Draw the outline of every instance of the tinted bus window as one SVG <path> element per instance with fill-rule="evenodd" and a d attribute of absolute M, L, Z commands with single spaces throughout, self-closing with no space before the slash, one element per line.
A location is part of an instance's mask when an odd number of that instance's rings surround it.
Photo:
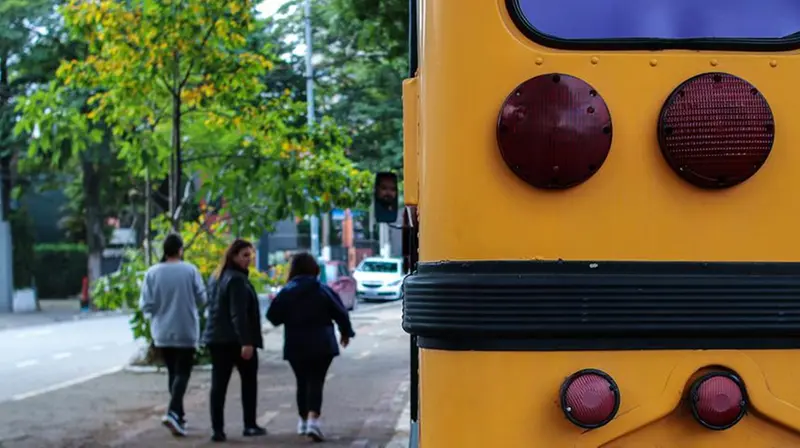
<path fill-rule="evenodd" d="M 555 1 L 540 0 L 513 0 L 520 17 L 532 30 L 562 39 L 610 39 L 633 38 L 688 39 L 695 38 L 783 38 L 800 31 L 800 1 L 794 0 L 564 0 Z"/>

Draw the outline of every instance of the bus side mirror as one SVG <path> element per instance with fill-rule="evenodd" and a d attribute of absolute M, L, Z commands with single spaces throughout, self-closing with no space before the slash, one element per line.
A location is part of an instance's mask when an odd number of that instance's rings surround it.
<path fill-rule="evenodd" d="M 374 201 L 375 218 L 378 223 L 396 223 L 399 203 L 398 196 L 398 180 L 397 175 L 391 172 L 381 172 L 376 175 L 374 187 Z"/>

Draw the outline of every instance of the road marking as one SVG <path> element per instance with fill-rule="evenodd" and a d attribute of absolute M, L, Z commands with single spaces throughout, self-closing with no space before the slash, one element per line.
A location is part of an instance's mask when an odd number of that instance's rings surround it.
<path fill-rule="evenodd" d="M 373 348 L 378 348 L 380 344 L 376 342 L 376 343 L 373 344 Z"/>
<path fill-rule="evenodd" d="M 82 377 L 60 383 L 44 388 L 13 396 L 10 400 L 14 401 L 20 401 L 37 396 L 76 385 L 98 378 L 121 371 L 124 366 L 117 366 L 117 367 Z"/>
<path fill-rule="evenodd" d="M 262 427 L 266 427 L 279 413 L 280 412 L 274 411 L 266 411 L 257 421 L 257 423 Z"/>
<path fill-rule="evenodd" d="M 335 378 L 335 374 L 331 373 L 330 373 L 326 375 L 326 379 L 324 380 L 328 381 L 332 379 L 334 376 Z"/>
<path fill-rule="evenodd" d="M 72 356 L 72 353 L 68 352 L 63 352 L 65 353 L 60 353 L 53 356 L 54 361 L 55 360 L 59 360 L 68 358 Z"/>
<path fill-rule="evenodd" d="M 18 362 L 16 365 L 17 368 L 23 368 L 35 365 L 39 363 L 39 361 L 37 360 L 26 360 L 24 361 Z"/>
<path fill-rule="evenodd" d="M 367 350 L 362 352 L 355 357 L 355 359 L 363 359 L 367 357 L 371 354 L 371 350 Z"/>
<path fill-rule="evenodd" d="M 278 406 L 283 409 L 288 409 L 292 407 L 292 404 L 290 403 L 284 403 Z"/>
<path fill-rule="evenodd" d="M 47 335 L 53 333 L 53 329 L 38 329 L 40 330 L 35 330 L 25 331 L 20 333 L 15 336 L 16 339 L 20 339 L 33 336 L 38 336 Z"/>
<path fill-rule="evenodd" d="M 89 347 L 89 349 L 87 350 L 94 351 L 99 351 L 103 349 L 105 347 L 102 345 L 96 345 Z"/>

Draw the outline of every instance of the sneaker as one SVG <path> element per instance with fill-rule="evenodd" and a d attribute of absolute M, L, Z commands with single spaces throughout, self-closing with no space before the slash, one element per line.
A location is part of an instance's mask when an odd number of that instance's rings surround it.
<path fill-rule="evenodd" d="M 254 427 L 245 428 L 243 432 L 243 436 L 247 437 L 251 437 L 262 436 L 266 435 L 267 433 L 266 429 L 258 426 L 252 426 Z"/>
<path fill-rule="evenodd" d="M 318 420 L 309 420 L 307 424 L 306 432 L 306 436 L 315 442 L 324 442 L 324 436 L 321 430 Z"/>
<path fill-rule="evenodd" d="M 186 436 L 186 431 L 181 421 L 181 419 L 172 412 L 168 412 L 162 419 L 162 424 L 170 430 L 174 436 L 179 437 Z"/>
<path fill-rule="evenodd" d="M 299 419 L 297 426 L 297 434 L 302 436 L 306 435 L 307 431 L 307 421 L 303 419 Z"/>

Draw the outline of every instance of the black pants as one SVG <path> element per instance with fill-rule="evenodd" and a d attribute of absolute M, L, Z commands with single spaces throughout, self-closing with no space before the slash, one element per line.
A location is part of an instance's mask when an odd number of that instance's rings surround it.
<path fill-rule="evenodd" d="M 302 419 L 306 419 L 310 411 L 321 415 L 321 409 L 323 397 L 323 391 L 326 375 L 332 361 L 333 357 L 322 357 L 320 358 L 300 359 L 288 360 L 296 378 L 297 388 L 296 394 L 298 413 Z"/>
<path fill-rule="evenodd" d="M 224 408 L 229 381 L 234 367 L 238 370 L 241 382 L 241 398 L 245 428 L 252 428 L 257 426 L 256 417 L 258 360 L 257 350 L 254 349 L 252 359 L 244 360 L 241 356 L 241 345 L 209 345 L 212 363 L 212 374 L 210 396 L 210 409 L 213 432 L 224 432 Z"/>
<path fill-rule="evenodd" d="M 192 371 L 194 362 L 195 349 L 191 348 L 165 347 L 160 347 L 162 356 L 168 372 L 168 390 L 171 396 L 168 409 L 181 419 L 184 419 L 184 397 Z"/>

